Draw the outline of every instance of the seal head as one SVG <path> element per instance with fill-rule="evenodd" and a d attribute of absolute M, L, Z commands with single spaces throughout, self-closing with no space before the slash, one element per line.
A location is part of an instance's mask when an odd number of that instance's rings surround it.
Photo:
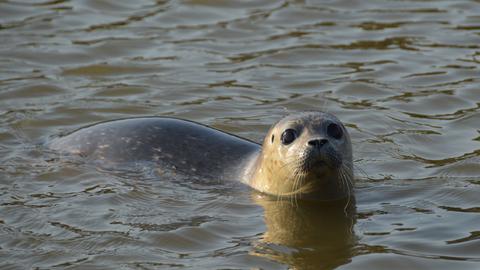
<path fill-rule="evenodd" d="M 291 196 L 298 198 L 321 200 L 331 200 L 349 197 L 353 192 L 352 152 L 349 134 L 343 124 L 334 116 L 328 113 L 320 112 L 306 112 L 288 116 L 282 119 L 271 128 L 264 140 L 261 152 L 253 162 L 251 173 L 247 182 L 256 189 L 262 192 L 278 196 Z"/>

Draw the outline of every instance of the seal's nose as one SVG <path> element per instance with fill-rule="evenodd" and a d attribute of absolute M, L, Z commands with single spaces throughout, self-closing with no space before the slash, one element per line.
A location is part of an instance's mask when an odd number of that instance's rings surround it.
<path fill-rule="evenodd" d="M 308 145 L 311 146 L 318 148 L 320 148 L 327 143 L 328 143 L 328 140 L 326 139 L 316 139 L 308 141 Z"/>

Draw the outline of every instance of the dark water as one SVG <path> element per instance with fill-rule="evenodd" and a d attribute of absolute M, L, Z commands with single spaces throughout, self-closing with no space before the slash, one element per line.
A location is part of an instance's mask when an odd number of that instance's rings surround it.
<path fill-rule="evenodd" d="M 480 269 L 480 1 L 223 1 L 97 1 L 0 1 L 0 269 L 426 269 Z M 313 109 L 329 111 L 337 115 L 349 128 L 353 141 L 357 180 L 357 219 L 346 218 L 336 206 L 293 205 L 269 200 L 243 187 L 217 183 L 203 184 L 154 178 L 148 167 L 110 172 L 100 171 L 75 159 L 62 160 L 41 145 L 44 141 L 82 126 L 103 120 L 144 115 L 167 115 L 198 121 L 259 142 L 271 124 L 287 113 Z"/>

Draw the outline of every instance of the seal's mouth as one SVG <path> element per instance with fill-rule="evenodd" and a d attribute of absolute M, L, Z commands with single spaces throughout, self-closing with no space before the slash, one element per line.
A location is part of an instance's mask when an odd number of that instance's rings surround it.
<path fill-rule="evenodd" d="M 325 149 L 309 148 L 304 151 L 300 158 L 301 170 L 305 173 L 322 171 L 329 170 L 336 170 L 342 166 L 342 156 L 336 151 L 330 147 Z"/>
<path fill-rule="evenodd" d="M 350 197 L 353 189 L 353 177 L 349 172 L 348 166 L 343 163 L 342 156 L 332 150 L 328 151 L 305 151 L 301 159 L 301 164 L 293 174 L 293 184 L 291 193 L 285 195 L 292 195 L 296 198 L 310 199 L 315 200 L 330 200 Z"/>

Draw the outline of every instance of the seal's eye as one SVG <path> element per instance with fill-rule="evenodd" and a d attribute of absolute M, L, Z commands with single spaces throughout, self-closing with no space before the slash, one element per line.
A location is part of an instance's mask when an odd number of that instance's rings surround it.
<path fill-rule="evenodd" d="M 284 131 L 281 136 L 281 140 L 284 145 L 287 145 L 293 142 L 296 138 L 297 137 L 296 132 L 294 129 L 288 129 Z"/>
<path fill-rule="evenodd" d="M 343 134 L 343 132 L 342 128 L 338 125 L 334 123 L 330 123 L 327 128 L 327 134 L 332 137 L 336 139 L 338 139 L 342 138 Z"/>

